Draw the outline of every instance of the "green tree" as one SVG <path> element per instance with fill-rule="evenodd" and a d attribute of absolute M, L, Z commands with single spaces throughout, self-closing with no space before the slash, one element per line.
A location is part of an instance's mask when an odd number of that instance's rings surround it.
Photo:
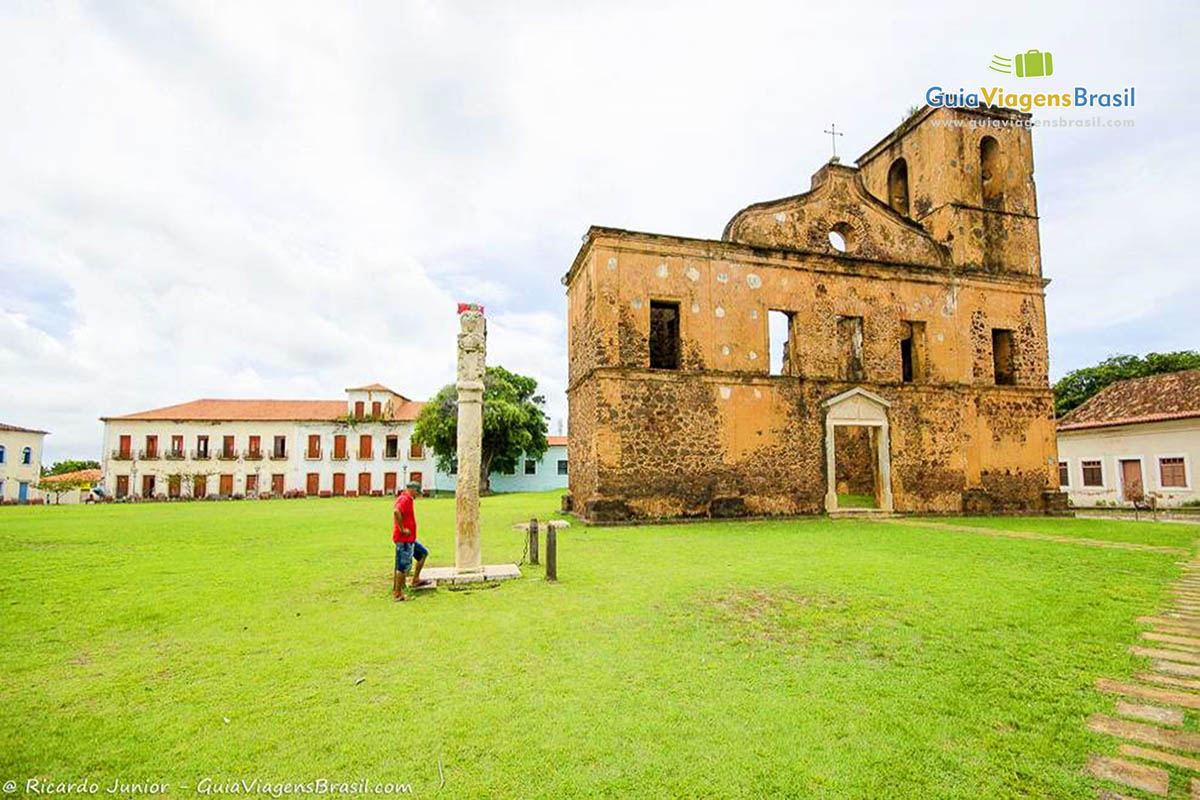
<path fill-rule="evenodd" d="M 500 366 L 486 367 L 483 409 L 483 432 L 481 466 L 481 491 L 490 491 L 489 475 L 494 471 L 514 471 L 522 457 L 540 459 L 547 449 L 547 418 L 544 410 L 545 398 L 537 393 L 537 380 L 513 373 Z M 449 473 L 456 454 L 457 440 L 457 391 L 454 383 L 443 387 L 423 408 L 415 423 L 413 438 L 433 450 L 439 470 Z"/>
<path fill-rule="evenodd" d="M 91 469 L 101 469 L 100 463 L 94 460 L 65 460 L 54 463 L 51 467 L 42 467 L 41 472 L 42 476 L 58 475 L 70 472 Z"/>
<path fill-rule="evenodd" d="M 1081 405 L 1111 383 L 1130 378 L 1200 368 L 1200 352 L 1188 350 L 1168 353 L 1150 353 L 1143 357 L 1122 354 L 1111 356 L 1095 366 L 1078 369 L 1068 373 L 1054 385 L 1055 412 L 1058 417 Z"/>

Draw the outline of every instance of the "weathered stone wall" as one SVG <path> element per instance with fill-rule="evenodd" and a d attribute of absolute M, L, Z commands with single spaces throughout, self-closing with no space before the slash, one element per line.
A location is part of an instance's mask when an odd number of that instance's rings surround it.
<path fill-rule="evenodd" d="M 934 128 L 927 110 L 864 156 L 862 170 L 828 164 L 815 175 L 811 192 L 745 208 L 731 219 L 721 242 L 592 228 L 569 273 L 571 489 L 577 511 L 590 519 L 816 512 L 823 508 L 826 487 L 823 401 L 854 387 L 866 388 L 889 402 L 892 501 L 897 511 L 958 511 L 967 507 L 1040 510 L 1058 483 L 1047 364 L 1046 327 L 1028 130 L 1018 127 L 971 133 L 968 129 Z M 650 370 L 650 302 L 679 303 L 679 370 Z M 983 206 L 976 161 L 983 132 L 997 139 L 1004 196 Z M 792 321 L 786 375 L 770 375 L 768 311 L 787 311 Z M 897 156 L 908 161 L 912 220 L 885 204 L 888 170 Z M 992 329 L 1012 331 L 1013 386 L 994 386 Z M 915 322 L 924 328 L 920 375 L 904 383 L 900 342 Z M 844 253 L 829 244 L 831 228 L 845 235 Z M 861 360 L 861 369 L 848 369 L 849 353 Z"/>
<path fill-rule="evenodd" d="M 1024 125 L 1029 115 L 1002 109 L 924 109 L 869 151 L 857 162 L 863 184 L 872 195 L 886 200 L 888 173 L 897 159 L 904 159 L 908 176 L 911 219 L 921 224 L 936 241 L 950 251 L 952 264 L 961 271 L 1010 272 L 1041 276 L 1031 133 Z M 981 173 L 981 141 L 988 136 L 997 142 L 1000 166 L 992 180 L 998 184 L 1000 200 L 985 203 Z"/>
<path fill-rule="evenodd" d="M 607 369 L 593 378 L 603 398 L 591 420 L 603 420 L 603 435 L 589 437 L 598 442 L 595 485 L 573 472 L 571 486 L 577 512 L 599 522 L 643 517 L 707 516 L 717 507 L 748 515 L 817 513 L 822 510 L 825 490 L 824 429 L 820 403 L 858 384 L 772 376 L 704 377 Z M 974 487 L 990 494 L 994 510 L 1042 510 L 1041 492 L 1053 486 L 1053 422 L 1047 401 L 1033 391 L 1002 387 L 945 389 L 897 385 L 872 388 L 893 404 L 889 412 L 894 503 L 897 511 L 960 512 L 965 491 Z M 573 419 L 573 442 L 587 439 L 587 424 Z"/>

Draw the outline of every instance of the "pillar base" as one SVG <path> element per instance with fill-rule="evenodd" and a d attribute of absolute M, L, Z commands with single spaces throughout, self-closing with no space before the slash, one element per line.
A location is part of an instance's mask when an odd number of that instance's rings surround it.
<path fill-rule="evenodd" d="M 521 578 L 521 573 L 517 565 L 511 564 L 485 565 L 475 571 L 460 570 L 454 567 L 428 567 L 423 570 L 421 576 L 423 580 L 431 581 L 434 586 L 441 585 L 458 585 L 475 583 L 492 582 Z"/>

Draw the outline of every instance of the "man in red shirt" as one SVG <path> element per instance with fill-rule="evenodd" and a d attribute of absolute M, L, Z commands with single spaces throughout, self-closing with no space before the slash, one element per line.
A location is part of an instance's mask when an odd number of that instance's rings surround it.
<path fill-rule="evenodd" d="M 398 602 L 411 599 L 403 593 L 406 574 L 415 559 L 416 567 L 410 584 L 414 589 L 422 584 L 420 574 L 429 551 L 417 539 L 417 526 L 414 509 L 414 500 L 421 487 L 416 482 L 411 482 L 398 494 L 394 505 L 393 518 L 393 541 L 395 545 L 394 598 Z"/>

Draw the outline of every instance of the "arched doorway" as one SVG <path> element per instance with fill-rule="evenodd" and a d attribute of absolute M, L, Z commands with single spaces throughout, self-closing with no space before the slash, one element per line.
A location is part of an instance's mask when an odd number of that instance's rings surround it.
<path fill-rule="evenodd" d="M 875 510 L 891 512 L 893 508 L 890 469 L 890 434 L 887 412 L 891 405 L 887 400 L 864 389 L 855 388 L 824 401 L 822 405 L 825 410 L 825 443 L 827 486 L 825 509 L 827 513 L 839 511 L 837 455 L 837 428 L 842 427 L 866 428 L 869 432 L 871 451 L 875 458 L 873 483 L 875 487 Z"/>

